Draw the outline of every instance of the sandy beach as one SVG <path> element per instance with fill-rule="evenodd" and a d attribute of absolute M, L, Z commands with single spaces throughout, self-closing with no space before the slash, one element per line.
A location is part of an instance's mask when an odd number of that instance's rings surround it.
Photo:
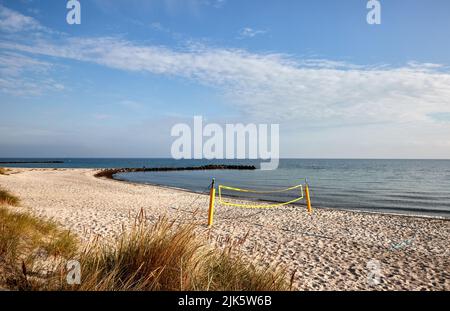
<path fill-rule="evenodd" d="M 343 211 L 321 208 L 314 209 L 313 214 L 308 214 L 304 206 L 287 206 L 271 209 L 245 209 L 216 205 L 215 223 L 212 229 L 207 229 L 206 225 L 209 196 L 150 185 L 141 185 L 94 177 L 95 169 L 13 169 L 9 175 L 0 175 L 0 186 L 19 196 L 23 203 L 19 209 L 29 211 L 37 216 L 53 219 L 86 241 L 96 236 L 111 241 L 126 228 L 130 228 L 140 210 L 144 209 L 147 219 L 154 221 L 162 215 L 180 222 L 197 222 L 199 233 L 207 236 L 212 244 L 222 246 L 228 243 L 234 243 L 243 256 L 262 265 L 272 264 L 287 269 L 294 278 L 295 289 L 304 290 L 450 290 L 450 266 L 449 257 L 450 223 L 448 219 L 439 219 Z M 379 264 L 379 284 L 373 283 L 373 262 Z"/>

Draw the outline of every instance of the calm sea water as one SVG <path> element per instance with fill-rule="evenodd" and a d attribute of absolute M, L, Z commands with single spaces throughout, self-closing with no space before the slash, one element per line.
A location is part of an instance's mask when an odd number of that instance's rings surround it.
<path fill-rule="evenodd" d="M 117 178 L 129 181 L 162 185 L 181 188 L 198 192 L 203 191 L 214 177 L 218 183 L 235 187 L 262 190 L 275 190 L 303 183 L 306 176 L 311 188 L 313 205 L 334 208 L 436 215 L 450 217 L 450 160 L 359 160 L 325 159 L 282 159 L 278 169 L 273 171 L 191 171 L 169 172 L 146 172 L 119 174 Z M 64 164 L 20 164 L 12 165 L 0 164 L 0 166 L 75 168 L 159 167 L 172 167 L 195 166 L 207 164 L 253 164 L 259 167 L 259 161 L 249 160 L 218 160 L 212 161 L 198 160 L 145 159 L 0 159 L 0 161 L 63 160 Z M 295 198 L 298 194 L 293 191 L 275 195 L 251 195 L 251 198 L 284 202 Z M 236 195 L 232 191 L 226 195 Z"/>

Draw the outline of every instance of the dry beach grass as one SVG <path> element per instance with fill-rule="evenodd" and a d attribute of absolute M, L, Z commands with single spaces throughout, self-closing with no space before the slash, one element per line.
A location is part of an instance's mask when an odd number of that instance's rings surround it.
<path fill-rule="evenodd" d="M 65 230 L 61 230 L 54 222 L 37 218 L 32 216 L 27 213 L 11 211 L 11 205 L 12 201 L 14 206 L 18 205 L 19 199 L 3 190 L 3 193 L 7 193 L 9 198 L 15 198 L 15 200 L 4 201 L 0 202 L 0 287 L 7 288 L 13 290 L 24 290 L 41 289 L 46 271 L 45 265 L 49 262 L 61 257 L 69 257 L 74 253 L 76 245 L 76 237 Z"/>
<path fill-rule="evenodd" d="M 253 264 L 242 261 L 238 256 L 232 256 L 230 247 L 218 251 L 203 242 L 196 236 L 194 224 L 178 224 L 162 217 L 154 223 L 147 221 L 143 210 L 139 213 L 131 230 L 122 232 L 116 243 L 107 243 L 99 238 L 79 246 L 76 237 L 66 230 L 62 230 L 53 222 L 21 212 L 11 210 L 11 203 L 14 198 L 14 206 L 18 205 L 19 199 L 5 190 L 1 194 L 9 200 L 0 202 L 0 288 L 15 290 L 74 290 L 91 291 L 144 290 L 148 291 L 161 290 L 171 291 L 182 290 L 279 290 L 288 289 L 284 272 L 280 270 L 256 268 Z M 67 275 L 66 262 L 76 259 L 82 268 L 80 284 L 69 284 L 66 280 Z"/>
<path fill-rule="evenodd" d="M 97 170 L 85 169 L 14 169 L 9 176 L 0 175 L 0 185 L 16 193 L 21 199 L 23 205 L 19 209 L 28 210 L 34 215 L 54 220 L 75 234 L 85 243 L 95 237 L 102 241 L 102 245 L 113 245 L 124 230 L 132 230 L 135 223 L 135 216 L 142 210 L 150 227 L 163 217 L 175 226 L 185 224 L 194 226 L 196 235 L 202 241 L 209 240 L 208 245 L 227 249 L 231 255 L 239 253 L 245 262 L 253 262 L 260 269 L 267 269 L 272 264 L 285 269 L 288 283 L 291 275 L 294 289 L 383 290 L 389 289 L 402 290 L 450 290 L 450 270 L 448 248 L 450 233 L 449 220 L 363 213 L 325 209 L 316 209 L 312 215 L 307 214 L 303 206 L 291 206 L 258 211 L 226 207 L 218 205 L 216 209 L 215 225 L 211 230 L 205 226 L 209 196 L 149 185 L 140 185 L 93 177 Z M 375 285 L 368 282 L 368 263 L 371 259 L 380 262 L 380 284 Z"/>
<path fill-rule="evenodd" d="M 9 205 L 16 206 L 19 204 L 20 200 L 15 196 L 11 194 L 7 191 L 3 189 L 0 188 L 0 204 L 4 204 Z"/>
<path fill-rule="evenodd" d="M 259 269 L 230 255 L 229 250 L 218 251 L 201 242 L 196 235 L 192 225 L 177 225 L 173 222 L 163 218 L 152 224 L 148 224 L 141 213 L 137 223 L 131 231 L 122 235 L 116 244 L 110 245 L 105 245 L 98 242 L 93 245 L 89 244 L 80 255 L 78 259 L 82 268 L 82 275 L 81 284 L 75 287 L 65 284 L 63 279 L 59 284 L 63 284 L 62 288 L 66 290 L 74 289 L 91 291 L 106 290 L 141 290 L 145 291 L 210 290 L 275 290 L 288 289 L 283 272 L 269 269 Z"/>

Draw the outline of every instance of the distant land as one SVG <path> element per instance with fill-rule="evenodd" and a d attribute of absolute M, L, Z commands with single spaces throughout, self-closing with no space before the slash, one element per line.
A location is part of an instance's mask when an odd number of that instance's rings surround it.
<path fill-rule="evenodd" d="M 0 164 L 60 164 L 65 162 L 63 161 L 15 161 L 11 162 L 0 162 Z"/>

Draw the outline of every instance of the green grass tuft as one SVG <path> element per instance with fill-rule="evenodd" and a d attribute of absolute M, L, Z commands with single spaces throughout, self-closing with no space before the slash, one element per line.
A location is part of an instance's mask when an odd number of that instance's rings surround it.
<path fill-rule="evenodd" d="M 27 214 L 13 212 L 4 205 L 0 204 L 0 287 L 16 290 L 71 290 L 94 291 L 172 291 L 186 290 L 271 291 L 288 289 L 285 272 L 267 268 L 260 268 L 252 263 L 243 260 L 236 251 L 232 252 L 230 247 L 223 250 L 214 249 L 201 237 L 196 234 L 197 224 L 177 224 L 164 218 L 153 224 L 147 224 L 142 211 L 133 229 L 118 238 L 116 244 L 102 244 L 98 242 L 89 244 L 80 250 L 75 236 L 66 231 L 60 230 L 55 223 L 37 218 Z M 66 262 L 73 259 L 80 261 L 82 273 L 80 285 L 68 285 L 66 281 Z M 44 273 L 36 268 L 36 262 L 51 262 L 56 259 L 56 265 Z M 2 190 L 3 203 L 18 204 L 18 198 Z"/>
<path fill-rule="evenodd" d="M 0 204 L 10 205 L 15 206 L 17 206 L 20 202 L 19 198 L 13 195 L 7 191 L 2 189 L 0 189 Z"/>
<path fill-rule="evenodd" d="M 136 227 L 129 233 L 123 235 L 116 245 L 92 247 L 81 254 L 79 258 L 83 272 L 81 285 L 74 287 L 65 285 L 62 289 L 67 290 L 100 291 L 121 291 L 125 290 L 162 291 L 197 290 L 224 290 L 243 291 L 262 290 L 271 291 L 288 289 L 284 272 L 257 268 L 253 264 L 245 262 L 237 256 L 231 256 L 229 250 L 221 251 L 215 250 L 203 243 L 195 234 L 194 224 L 178 225 L 165 219 L 161 219 L 154 225 L 149 226 L 141 224 Z"/>
<path fill-rule="evenodd" d="M 12 212 L 5 206 L 0 206 L 0 287 L 5 287 L 12 290 L 22 290 L 41 289 L 42 285 L 46 281 L 41 278 L 38 283 L 28 275 L 39 274 L 39 271 L 34 271 L 30 268 L 42 257 L 35 254 L 44 253 L 44 260 L 52 256 L 59 256 L 67 258 L 75 254 L 77 247 L 76 237 L 67 232 L 61 230 L 52 222 L 40 219 L 27 214 Z"/>

